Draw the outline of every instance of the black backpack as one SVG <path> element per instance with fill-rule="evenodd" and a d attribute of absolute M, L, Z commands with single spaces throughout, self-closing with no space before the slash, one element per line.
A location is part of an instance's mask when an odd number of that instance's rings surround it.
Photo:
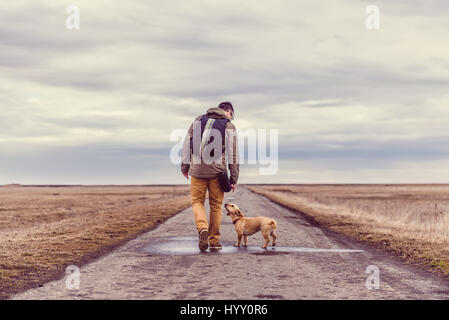
<path fill-rule="evenodd" d="M 225 151 L 225 137 L 227 124 L 229 120 L 222 118 L 211 118 L 206 114 L 199 119 L 201 126 L 201 140 L 206 129 L 215 129 L 220 131 L 222 139 L 222 146 L 221 155 L 223 155 Z M 231 189 L 231 184 L 229 179 L 227 170 L 225 168 L 225 171 L 221 172 L 217 176 L 221 187 L 224 192 L 229 192 Z M 197 150 L 193 150 L 193 137 L 191 137 L 190 142 L 191 154 L 194 154 L 198 156 L 201 154 L 201 143 L 196 145 L 200 148 Z M 212 135 L 205 144 L 206 145 L 214 141 L 214 137 Z M 212 150 L 210 156 L 214 158 L 214 150 Z"/>
<path fill-rule="evenodd" d="M 207 127 L 209 129 L 214 129 L 219 130 L 222 138 L 222 147 L 221 156 L 225 151 L 225 141 L 226 127 L 229 120 L 228 119 L 220 118 L 214 119 L 216 118 L 210 118 L 206 113 L 198 120 L 201 125 L 201 139 L 203 139 L 203 135 Z M 194 150 L 193 137 L 190 137 L 190 143 L 191 153 L 197 155 L 195 156 L 200 156 L 201 152 L 201 144 L 197 143 L 198 150 Z M 209 144 L 214 141 L 214 137 L 212 135 L 206 142 L 204 146 Z M 214 150 L 212 150 L 210 156 L 214 158 Z"/>

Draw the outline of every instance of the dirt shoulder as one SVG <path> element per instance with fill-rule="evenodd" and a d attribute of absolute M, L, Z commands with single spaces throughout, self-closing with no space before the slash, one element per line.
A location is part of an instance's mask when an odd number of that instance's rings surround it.
<path fill-rule="evenodd" d="M 34 287 L 38 287 L 49 281 L 63 276 L 67 265 L 82 266 L 141 234 L 152 229 L 174 215 L 190 206 L 187 186 L 159 186 L 157 187 L 95 187 L 29 188 L 23 187 L 0 189 L 0 298 L 5 299 L 11 295 Z"/>
<path fill-rule="evenodd" d="M 337 206 L 331 205 L 335 199 L 328 200 L 329 205 L 318 204 L 314 201 L 318 198 L 319 191 L 317 186 L 312 186 L 317 189 L 310 201 L 306 198 L 297 196 L 298 193 L 290 186 L 253 186 L 246 186 L 252 191 L 267 198 L 276 203 L 284 207 L 300 213 L 308 217 L 318 225 L 331 231 L 346 235 L 353 239 L 369 243 L 379 249 L 391 252 L 398 256 L 404 261 L 408 263 L 418 264 L 430 271 L 435 272 L 447 279 L 449 278 L 449 261 L 447 249 L 447 240 L 443 237 L 434 237 L 430 239 L 415 235 L 409 230 L 400 230 L 407 229 L 407 225 L 401 224 L 391 224 L 387 220 L 383 225 L 382 220 L 363 217 L 362 215 L 353 215 L 340 213 Z"/>

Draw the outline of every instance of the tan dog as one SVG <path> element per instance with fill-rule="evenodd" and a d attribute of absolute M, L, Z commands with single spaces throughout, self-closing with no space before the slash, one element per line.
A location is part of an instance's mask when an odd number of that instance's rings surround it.
<path fill-rule="evenodd" d="M 272 246 L 275 246 L 275 242 L 277 238 L 274 231 L 277 226 L 276 220 L 266 217 L 262 216 L 254 217 L 245 217 L 242 212 L 237 205 L 231 203 L 229 204 L 225 204 L 225 209 L 227 210 L 227 214 L 231 217 L 233 223 L 234 223 L 238 238 L 238 242 L 233 246 L 239 247 L 243 236 L 244 242 L 243 246 L 246 247 L 247 245 L 247 236 L 252 235 L 260 230 L 265 240 L 265 244 L 262 246 L 263 250 L 267 248 L 269 241 L 269 234 L 272 238 Z"/>

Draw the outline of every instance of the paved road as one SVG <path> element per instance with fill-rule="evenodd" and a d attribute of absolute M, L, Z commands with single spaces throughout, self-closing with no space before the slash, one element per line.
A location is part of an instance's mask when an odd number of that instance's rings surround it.
<path fill-rule="evenodd" d="M 231 246 L 236 237 L 233 225 L 225 214 L 221 230 L 224 249 L 222 254 L 206 253 L 200 255 L 196 250 L 196 233 L 190 208 L 170 219 L 155 229 L 125 244 L 112 252 L 80 268 L 80 290 L 66 290 L 66 279 L 51 282 L 13 297 L 17 299 L 265 299 L 449 299 L 448 283 L 420 269 L 404 264 L 384 253 L 376 251 L 336 236 L 328 236 L 319 228 L 310 224 L 303 217 L 241 187 L 236 194 L 227 194 L 225 201 L 236 202 L 250 216 L 265 215 L 275 218 L 278 223 L 278 247 L 264 251 L 258 248 L 263 243 L 261 234 L 256 234 L 248 238 L 249 249 L 234 250 Z M 376 266 L 379 270 L 379 289 L 367 290 L 366 283 L 368 266 Z M 362 251 L 338 252 L 315 249 L 341 249 Z M 165 252 L 172 255 L 160 255 Z M 294 253 L 293 247 L 299 248 Z M 160 239 L 178 237 L 173 239 Z"/>

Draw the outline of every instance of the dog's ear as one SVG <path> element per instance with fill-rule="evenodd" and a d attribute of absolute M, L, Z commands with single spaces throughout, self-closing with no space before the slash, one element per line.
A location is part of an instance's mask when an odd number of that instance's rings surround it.
<path fill-rule="evenodd" d="M 239 208 L 236 212 L 238 216 L 243 217 L 244 216 L 242 210 L 240 209 Z"/>

